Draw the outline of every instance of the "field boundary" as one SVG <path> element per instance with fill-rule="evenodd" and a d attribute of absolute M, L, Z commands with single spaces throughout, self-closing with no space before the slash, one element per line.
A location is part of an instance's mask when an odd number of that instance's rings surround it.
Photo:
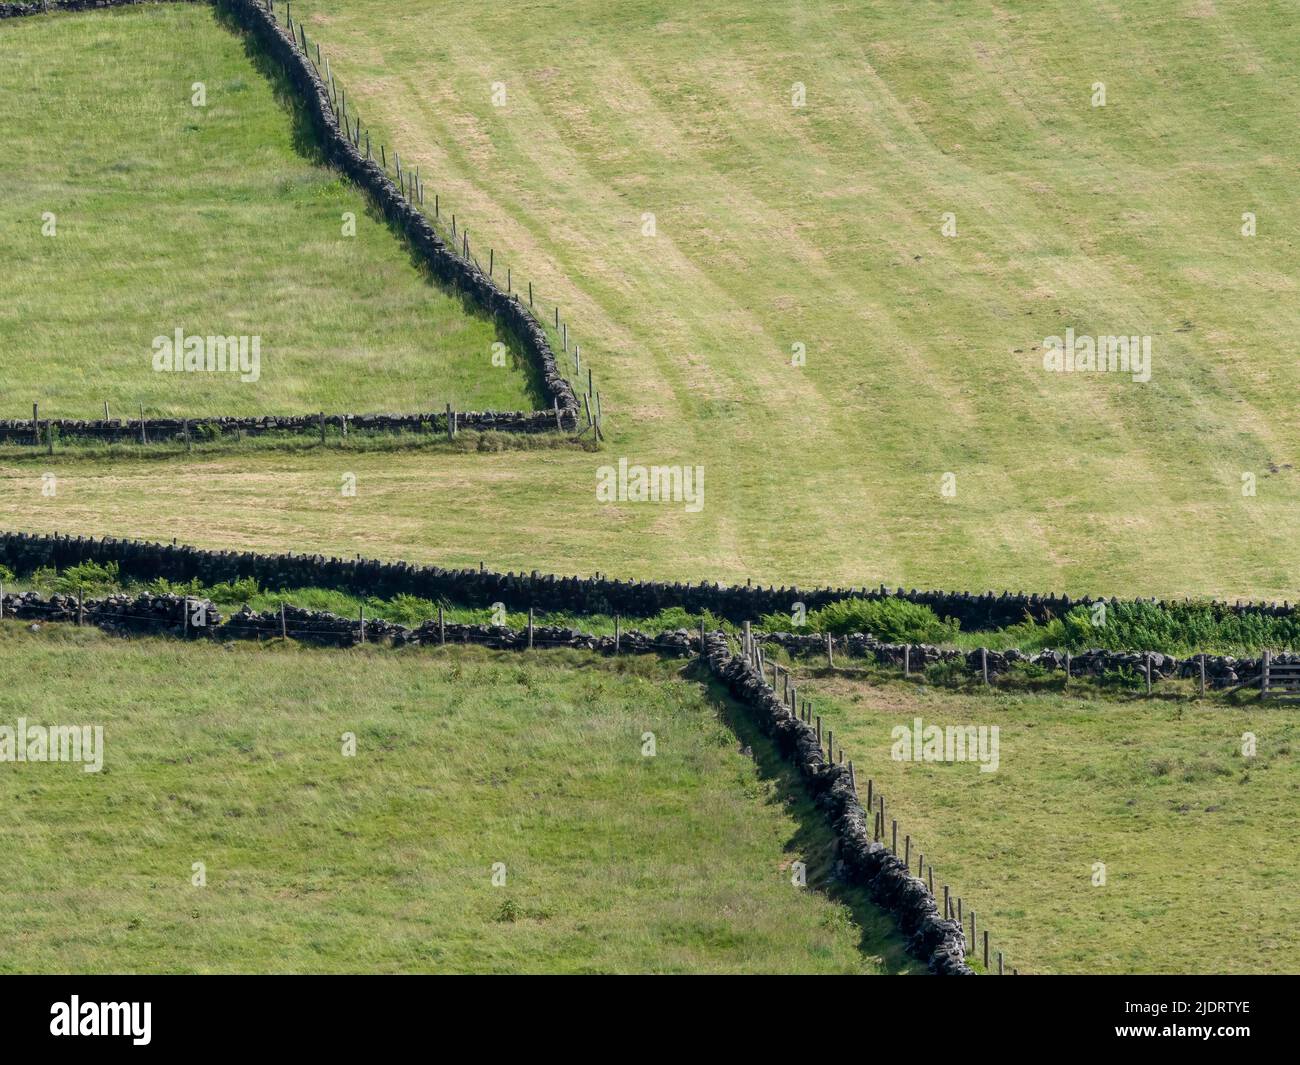
<path fill-rule="evenodd" d="M 367 618 L 363 607 L 355 619 L 283 603 L 278 611 L 254 611 L 246 606 L 225 619 L 215 605 L 204 597 L 173 594 L 119 593 L 92 599 L 56 593 L 47 597 L 37 592 L 5 593 L 0 587 L 0 619 L 93 626 L 118 635 L 163 635 L 193 640 L 293 638 L 301 642 L 340 649 L 379 641 L 396 647 L 438 645 L 478 645 L 501 650 L 525 650 L 537 648 L 567 648 L 609 655 L 648 654 L 683 658 L 698 653 L 703 635 L 677 630 L 648 634 L 635 629 L 622 630 L 615 636 L 590 634 L 564 626 L 536 625 L 531 620 L 526 628 L 446 621 L 441 614 L 413 628 L 381 618 Z"/>
<path fill-rule="evenodd" d="M 0 563 L 20 574 L 44 567 L 66 568 L 82 562 L 117 563 L 124 577 L 157 578 L 213 584 L 255 577 L 264 588 L 319 587 L 386 599 L 401 594 L 480 605 L 500 601 L 515 607 L 586 614 L 618 614 L 630 617 L 649 617 L 676 606 L 697 614 L 707 612 L 737 624 L 788 610 L 799 601 L 810 611 L 844 599 L 898 599 L 929 606 L 940 616 L 955 617 L 968 632 L 996 628 L 1031 618 L 1039 622 L 1063 615 L 1076 606 L 1127 601 L 1118 598 L 928 591 L 879 588 L 809 588 L 656 581 L 530 573 L 444 567 L 361 558 L 346 559 L 321 555 L 218 550 L 130 539 L 0 531 Z M 1290 603 L 1212 603 L 1220 612 L 1278 617 L 1291 613 Z M 825 636 L 784 635 L 790 648 L 825 649 Z"/>
<path fill-rule="evenodd" d="M 506 294 L 469 254 L 467 237 L 464 256 L 449 247 L 406 193 L 424 196 L 417 179 L 402 178 L 399 158 L 396 183 L 389 175 L 386 158 L 382 165 L 361 149 L 359 119 L 355 139 L 341 109 L 335 109 L 328 86 L 310 56 L 304 31 L 301 46 L 293 30 L 278 23 L 271 0 L 263 7 L 254 0 L 179 0 L 187 3 L 206 2 L 230 15 L 281 67 L 304 107 L 325 159 L 367 194 L 435 278 L 456 290 L 503 325 L 534 366 L 549 410 L 502 412 L 455 412 L 449 404 L 444 412 L 362 415 L 317 413 L 291 416 L 156 418 L 120 419 L 43 419 L 35 408 L 32 419 L 0 419 L 0 442 L 54 447 L 54 436 L 143 444 L 202 436 L 256 434 L 268 432 L 319 433 L 323 441 L 326 423 L 339 425 L 345 435 L 350 423 L 361 429 L 396 431 L 444 431 L 453 436 L 458 428 L 511 432 L 578 431 L 581 409 L 597 441 L 601 437 L 600 408 L 588 368 L 589 389 L 581 408 L 576 391 L 560 371 L 557 358 L 539 321 L 516 294 Z M 0 3 L 0 20 L 58 12 L 81 12 L 178 0 L 52 0 L 38 3 Z"/>
<path fill-rule="evenodd" d="M 972 678 L 981 678 L 986 684 L 1022 665 L 1063 673 L 1067 684 L 1070 678 L 1125 673 L 1146 679 L 1148 695 L 1157 681 L 1174 678 L 1199 679 L 1203 695 L 1206 688 L 1227 688 L 1246 679 L 1258 680 L 1267 660 L 1282 666 L 1300 665 L 1300 653 L 1265 652 L 1259 658 L 1200 653 L 1181 658 L 1156 651 L 1091 649 L 1075 653 L 1049 649 L 1031 654 L 1016 650 L 955 649 L 920 643 L 889 643 L 860 632 L 837 636 L 826 634 L 810 635 L 754 631 L 753 638 L 756 642 L 778 646 L 793 657 L 825 656 L 833 667 L 836 652 L 903 670 L 904 677 L 938 663 L 954 665 Z"/>
<path fill-rule="evenodd" d="M 726 636 L 716 633 L 704 636 L 707 666 L 753 717 L 759 730 L 773 741 L 782 756 L 792 763 L 827 819 L 835 836 L 838 863 L 843 880 L 866 888 L 874 901 L 893 915 L 907 938 L 909 951 L 926 962 L 935 975 L 975 975 L 966 961 L 966 946 L 962 924 L 942 914 L 930 887 L 880 841 L 879 826 L 873 840 L 867 829 L 867 814 L 859 800 L 853 764 L 835 763 L 833 749 L 828 756 L 823 753 L 820 731 L 803 722 L 764 680 L 760 655 L 754 646 L 740 655 L 732 655 Z"/>

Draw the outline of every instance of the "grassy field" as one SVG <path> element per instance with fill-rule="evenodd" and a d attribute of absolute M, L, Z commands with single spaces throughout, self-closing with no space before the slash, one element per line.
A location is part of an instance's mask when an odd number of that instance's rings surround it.
<path fill-rule="evenodd" d="M 1034 973 L 1300 973 L 1300 909 L 1292 887 L 1299 872 L 1300 727 L 1289 709 L 1206 707 L 1168 702 L 1000 693 L 957 695 L 902 682 L 865 684 L 851 676 L 804 670 L 798 688 L 855 763 L 861 785 L 869 776 L 883 792 L 892 819 L 934 865 L 936 886 L 950 884 L 1012 966 Z M 974 762 L 902 761 L 891 758 L 894 726 L 910 727 L 918 716 L 924 725 L 996 725 L 999 729 L 999 769 L 984 774 Z M 1245 732 L 1256 736 L 1256 757 L 1242 757 Z M 1096 862 L 1105 864 L 1106 885 L 1092 885 Z"/>
<path fill-rule="evenodd" d="M 1300 271 L 1292 128 L 1300 27 L 1277 5 L 1171 0 L 1085 6 L 1054 0 L 1034 5 L 724 1 L 705 10 L 683 2 L 527 2 L 484 11 L 417 0 L 311 0 L 296 6 L 377 137 L 397 146 L 487 248 L 565 314 L 604 395 L 610 441 L 606 454 L 466 455 L 310 453 L 149 463 L 55 462 L 59 497 L 44 498 L 32 464 L 6 459 L 0 472 L 0 521 L 11 527 L 188 538 L 204 544 L 366 553 L 441 562 L 688 579 L 877 583 L 1082 592 L 1296 597 L 1297 481 L 1295 278 Z M 596 466 L 616 459 L 705 466 L 705 508 L 597 503 Z M 1043 343 L 1071 327 L 1078 335 L 1135 334 L 1152 337 L 1152 379 L 1045 372 Z M 4 29 L 7 37 L 83 49 L 70 18 L 52 35 L 39 22 Z M 174 58 L 167 106 L 182 110 L 195 59 Z M 130 25 L 206 24 L 201 13 L 132 12 Z M 10 109 L 0 128 L 9 142 L 42 121 Z M 358 497 L 338 499 L 342 472 L 357 473 Z M 1242 236 L 1242 212 L 1256 214 L 1257 235 Z M 339 242 L 281 228 L 280 239 Z M 792 345 L 806 345 L 807 366 L 791 366 Z M 1257 476 L 1257 495 L 1242 496 L 1242 473 Z M 80 93 L 120 84 L 110 71 Z M 39 168 L 63 176 L 63 161 L 42 157 Z M 956 496 L 941 495 L 943 474 L 955 473 Z M 794 82 L 806 86 L 805 106 L 791 106 Z M 1093 107 L 1094 82 L 1105 82 L 1106 105 Z M 945 212 L 956 215 L 957 236 L 942 235 Z M 90 36 L 115 20 L 84 17 Z M 317 329 L 295 314 L 304 339 Z M 265 92 L 249 73 L 247 96 Z"/>
<path fill-rule="evenodd" d="M 406 251 L 353 187 L 316 162 L 276 84 L 207 6 L 180 4 L 137 10 L 13 20 L 0 25 L 0 47 L 7 58 L 0 79 L 0 127 L 7 148 L 0 157 L 0 242 L 6 299 L 0 305 L 0 347 L 5 381 L 0 417 L 29 417 L 34 401 L 51 417 L 101 417 L 105 400 L 114 414 L 224 414 L 411 410 L 531 407 L 527 374 L 509 357 L 505 368 L 491 365 L 496 328 L 420 275 Z M 178 329 L 189 335 L 260 336 L 260 378 L 246 383 L 232 373 L 155 373 L 152 341 Z M 194 83 L 205 86 L 206 106 L 193 106 Z M 355 236 L 344 236 L 344 214 L 355 215 Z M 53 215 L 53 234 L 44 233 L 45 213 Z"/>
<path fill-rule="evenodd" d="M 564 652 L 506 656 L 477 651 L 336 653 L 270 645 L 232 648 L 111 639 L 90 631 L 47 626 L 37 634 L 0 622 L 0 686 L 7 694 L 4 724 L 102 724 L 104 767 L 97 775 L 63 762 L 1 765 L 0 933 L 7 945 L 0 972 L 646 971 L 852 973 L 911 970 L 887 919 L 853 899 L 822 894 L 829 847 L 819 816 L 803 802 L 789 800 L 764 764 L 737 754 L 738 742 L 696 682 L 657 660 L 622 660 L 615 666 Z M 811 889 L 792 888 L 788 866 L 800 857 L 809 863 Z M 195 861 L 206 866 L 206 887 L 191 884 Z M 356 735 L 355 757 L 341 754 L 344 732 Z M 641 755 L 645 731 L 655 733 L 656 755 Z M 490 882 L 497 861 L 506 865 L 505 886 Z"/>

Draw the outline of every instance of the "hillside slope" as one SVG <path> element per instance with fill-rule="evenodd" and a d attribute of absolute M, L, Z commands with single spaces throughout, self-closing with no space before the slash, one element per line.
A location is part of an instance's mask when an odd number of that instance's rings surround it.
<path fill-rule="evenodd" d="M 339 460 L 300 455 L 267 463 L 278 490 L 253 529 L 234 515 L 247 491 L 241 463 L 197 462 L 204 533 L 212 544 L 276 542 L 461 563 L 664 577 L 1024 588 L 1073 592 L 1295 597 L 1297 486 L 1295 279 L 1300 268 L 1294 181 L 1297 26 L 1283 5 L 1142 0 L 1134 4 L 838 3 L 531 2 L 481 10 L 411 0 L 295 4 L 373 129 L 427 175 L 430 189 L 549 304 L 558 302 L 596 372 L 612 437 L 607 455 L 358 457 L 353 467 L 366 490 L 344 508 L 319 505 Z M 166 536 L 181 503 L 142 508 L 174 474 L 141 464 L 103 480 L 93 467 L 66 471 L 74 491 L 48 514 L 31 511 L 28 471 L 11 473 L 0 497 L 0 517 L 13 526 Z M 596 502 L 596 466 L 622 458 L 705 467 L 705 509 Z M 1080 336 L 1150 336 L 1152 377 L 1045 372 L 1043 343 L 1072 329 Z M 1257 235 L 1242 236 L 1243 212 L 1255 213 Z M 805 345 L 807 366 L 790 366 L 793 345 Z M 950 211 L 957 236 L 940 231 Z"/>
<path fill-rule="evenodd" d="M 645 659 L 612 663 L 570 653 L 490 654 L 468 647 L 429 652 L 307 650 L 290 645 L 226 647 L 144 639 L 127 642 L 92 631 L 1 622 L 0 685 L 12 698 L 3 726 L 102 725 L 104 761 L 96 774 L 69 763 L 5 764 L 0 789 L 8 815 L 0 829 L 0 931 L 8 945 L 0 972 L 846 972 L 915 971 L 888 916 L 823 895 L 830 845 L 809 802 L 785 803 L 678 665 Z M 809 864 L 809 889 L 793 888 L 788 865 L 798 858 Z M 655 736 L 654 757 L 643 755 L 647 730 Z M 345 733 L 355 737 L 355 755 L 345 754 Z M 198 861 L 207 883 L 192 883 Z"/>

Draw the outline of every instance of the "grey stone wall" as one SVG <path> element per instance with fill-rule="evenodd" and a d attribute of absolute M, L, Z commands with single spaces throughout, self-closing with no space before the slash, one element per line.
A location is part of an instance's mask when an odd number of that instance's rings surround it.
<path fill-rule="evenodd" d="M 810 610 L 847 598 L 898 598 L 931 606 L 939 616 L 956 617 L 964 630 L 979 631 L 1021 621 L 1027 615 L 1043 620 L 1081 604 L 1110 600 L 1002 593 L 998 594 L 871 588 L 811 588 L 622 580 L 604 576 L 588 578 L 429 566 L 355 558 L 206 550 L 189 546 L 117 539 L 0 532 L 0 563 L 21 574 L 46 566 L 67 567 L 83 561 L 117 562 L 124 576 L 146 580 L 162 577 L 177 581 L 199 580 L 207 585 L 253 576 L 267 589 L 314 586 L 332 588 L 364 596 L 391 598 L 401 593 L 479 607 L 501 601 L 511 608 L 648 617 L 675 606 L 698 614 L 706 610 L 735 623 L 789 610 L 793 602 L 804 602 Z M 1291 612 L 1289 603 L 1219 603 L 1221 611 L 1280 616 Z M 791 637 L 791 647 L 807 640 L 814 650 L 824 649 L 824 637 Z"/>
<path fill-rule="evenodd" d="M 732 654 L 725 636 L 716 632 L 705 636 L 707 662 L 710 670 L 751 714 L 757 727 L 772 740 L 780 753 L 792 763 L 830 825 L 835 837 L 842 878 L 865 888 L 876 903 L 895 916 L 913 954 L 926 961 L 931 971 L 941 975 L 974 975 L 974 971 L 966 962 L 964 933 L 957 921 L 944 919 L 937 902 L 924 880 L 912 875 L 903 862 L 883 844 L 872 839 L 867 816 L 851 783 L 849 768 L 826 760 L 814 729 L 797 718 L 764 681 L 758 670 L 743 656 Z"/>
<path fill-rule="evenodd" d="M 947 649 L 925 644 L 886 643 L 866 634 L 858 633 L 833 637 L 833 652 L 894 667 L 919 671 L 934 663 L 956 663 L 971 676 L 982 676 L 985 660 L 990 678 L 1009 672 L 1017 662 L 1035 666 L 1051 672 L 1064 671 L 1067 664 L 1066 652 L 1050 649 L 1030 654 L 1013 649 L 987 652 L 984 660 L 978 650 Z M 1071 677 L 1095 677 L 1122 670 L 1143 674 L 1149 659 L 1153 678 L 1199 678 L 1201 656 L 1193 655 L 1182 659 L 1155 651 L 1091 649 L 1071 653 L 1068 662 Z M 1205 654 L 1207 685 L 1223 689 L 1260 675 L 1263 658 Z M 827 655 L 827 636 L 773 632 L 753 634 L 760 642 L 781 647 L 791 654 L 804 657 Z M 1272 661 L 1278 665 L 1300 662 L 1300 653 L 1283 652 L 1272 655 Z"/>

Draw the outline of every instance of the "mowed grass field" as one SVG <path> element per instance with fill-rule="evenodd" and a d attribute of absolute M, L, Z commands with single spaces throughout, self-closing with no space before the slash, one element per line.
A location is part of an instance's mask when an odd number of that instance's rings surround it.
<path fill-rule="evenodd" d="M 6 814 L 0 829 L 0 933 L 7 944 L 0 970 L 11 972 L 776 972 L 857 973 L 915 971 L 888 919 L 851 898 L 835 901 L 818 890 L 830 861 L 827 833 L 808 803 L 791 800 L 740 746 L 698 684 L 669 663 L 624 659 L 615 665 L 571 654 L 494 655 L 476 650 L 340 653 L 271 646 L 184 646 L 172 641 L 122 641 L 89 631 L 48 626 L 39 632 L 0 622 L 0 685 L 7 694 L 2 724 L 103 725 L 105 754 L 99 774 L 69 763 L 0 763 L 0 789 Z M 811 888 L 792 887 L 789 865 L 807 861 Z M 206 887 L 191 884 L 196 861 L 205 865 Z M 646 731 L 655 733 L 655 757 L 641 754 Z M 343 733 L 355 734 L 356 754 L 343 756 Z M 491 883 L 495 863 L 505 863 L 505 885 Z"/>
<path fill-rule="evenodd" d="M 804 670 L 798 688 L 855 764 L 862 789 L 871 777 L 903 834 L 934 864 L 936 888 L 948 883 L 1011 965 L 1029 973 L 1294 973 L 1300 971 L 1300 907 L 1293 887 L 1300 870 L 1300 729 L 1290 708 L 1224 707 L 1055 695 L 957 695 L 902 682 L 871 685 L 847 675 Z M 984 774 L 976 762 L 904 761 L 891 757 L 895 726 L 910 728 L 918 716 L 925 725 L 999 727 L 998 769 Z M 1242 757 L 1243 735 L 1255 735 L 1256 755 Z M 1093 885 L 1094 863 L 1105 863 L 1105 885 Z"/>
<path fill-rule="evenodd" d="M 508 357 L 506 367 L 492 367 L 492 343 L 499 338 L 491 319 L 470 315 L 460 299 L 433 286 L 355 188 L 318 163 L 272 79 L 208 5 L 171 4 L 143 9 L 11 20 L 0 26 L 0 127 L 7 147 L 0 158 L 0 269 L 6 292 L 0 307 L 0 360 L 4 381 L 0 418 L 29 417 L 34 402 L 46 417 L 101 418 L 106 400 L 115 416 L 186 415 L 433 410 L 451 401 L 459 409 L 532 407 L 527 374 Z M 155 373 L 153 339 L 179 330 L 188 335 L 260 336 L 260 380 L 244 383 L 236 373 Z M 344 236 L 345 214 L 355 217 L 355 236 Z M 194 106 L 195 91 L 206 93 L 206 106 Z"/>
<path fill-rule="evenodd" d="M 666 578 L 853 583 L 1132 594 L 1297 598 L 1296 276 L 1300 273 L 1293 123 L 1300 28 L 1282 7 L 1221 0 L 1140 0 L 1126 5 L 793 2 L 538 2 L 481 10 L 417 0 L 311 0 L 295 6 L 376 137 L 396 146 L 501 265 L 562 310 L 602 392 L 609 442 L 605 454 L 231 456 L 159 463 L 8 462 L 0 474 L 0 521 L 11 527 L 191 539 L 207 545 L 365 553 L 445 563 Z M 704 466 L 705 507 L 597 502 L 596 468 L 618 461 Z M 1150 335 L 1152 378 L 1045 372 L 1043 342 L 1072 328 L 1078 335 Z M 109 19 L 59 22 L 70 53 Z M 81 64 L 77 90 L 96 94 L 121 74 L 90 78 Z M 138 25 L 204 16 L 133 12 Z M 40 495 L 44 469 L 60 476 L 57 499 Z M 357 497 L 338 498 L 341 473 L 357 474 Z M 3 31 L 16 41 L 42 36 L 35 24 Z M 1256 215 L 1256 236 L 1242 236 L 1243 212 Z"/>

